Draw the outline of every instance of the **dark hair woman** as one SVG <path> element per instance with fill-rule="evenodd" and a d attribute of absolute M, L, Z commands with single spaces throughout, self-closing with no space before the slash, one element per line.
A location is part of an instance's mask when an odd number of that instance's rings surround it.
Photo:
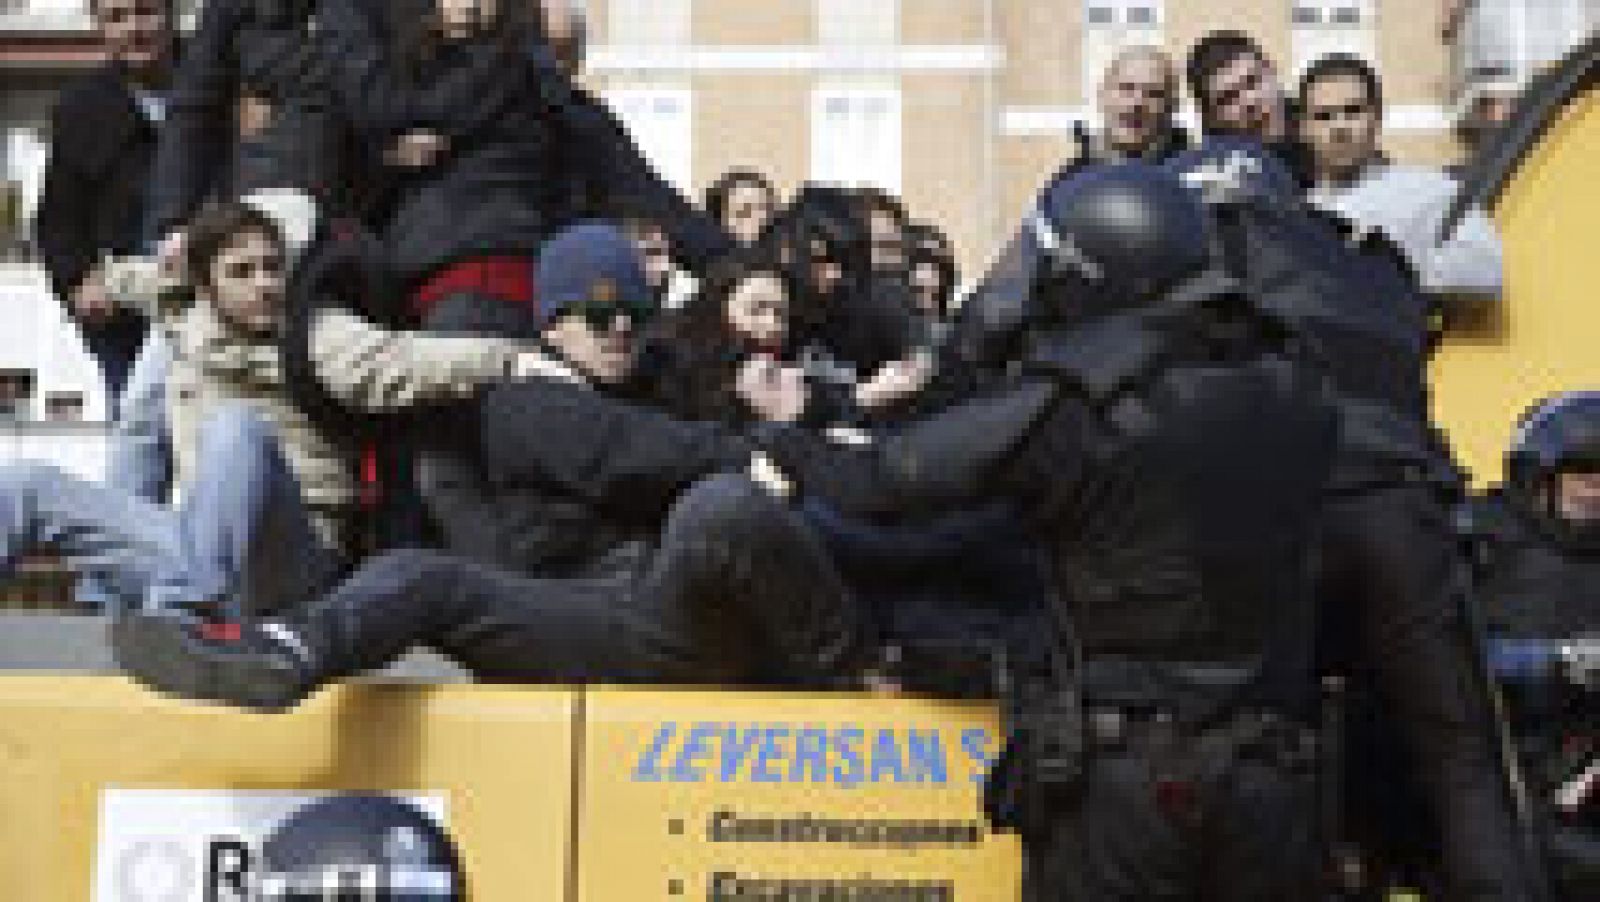
<path fill-rule="evenodd" d="M 781 361 L 790 357 L 791 305 L 798 292 L 782 255 L 774 248 L 758 245 L 739 250 L 715 265 L 695 295 L 665 323 L 658 341 L 670 361 L 659 378 L 657 393 L 660 402 L 684 418 L 738 422 L 750 420 L 753 414 L 733 390 L 739 368 L 754 356 L 762 355 Z"/>
<path fill-rule="evenodd" d="M 336 28 L 338 85 L 342 103 L 359 130 L 369 155 L 383 167 L 386 191 L 379 218 L 387 266 L 408 293 L 410 315 L 426 325 L 457 330 L 528 334 L 537 326 L 532 272 L 534 256 L 552 226 L 547 210 L 556 168 L 552 153 L 552 107 L 566 79 L 537 49 L 543 46 L 541 19 L 534 4 L 509 0 L 412 0 L 396 3 L 364 22 L 348 15 Z"/>

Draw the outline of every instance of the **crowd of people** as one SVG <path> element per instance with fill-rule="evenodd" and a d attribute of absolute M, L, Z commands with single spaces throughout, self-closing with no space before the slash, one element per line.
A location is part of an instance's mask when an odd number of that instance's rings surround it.
<path fill-rule="evenodd" d="M 880 190 L 807 183 L 787 199 L 758 169 L 730 170 L 696 204 L 658 176 L 610 110 L 576 81 L 585 48 L 581 8 L 560 0 L 210 0 L 181 51 L 166 0 L 94 0 L 109 62 L 60 98 L 37 232 L 51 279 L 118 401 L 114 464 L 105 484 L 81 482 L 45 464 L 0 467 L 0 561 L 50 546 L 80 570 L 83 599 L 108 611 L 117 658 L 135 679 L 167 693 L 264 710 L 286 710 L 325 685 L 428 644 L 490 681 L 684 683 L 1005 697 L 1008 747 L 988 786 L 991 819 L 1024 835 L 1029 899 L 1321 899 L 1408 881 L 1449 899 L 1545 899 L 1547 870 L 1570 899 L 1594 892 L 1600 791 L 1593 638 L 1600 625 L 1600 393 L 1576 392 L 1543 402 L 1518 426 L 1504 487 L 1474 500 L 1428 414 L 1425 364 L 1443 318 L 1463 305 L 1493 303 L 1500 286 L 1500 245 L 1482 210 L 1452 216 L 1453 179 L 1384 156 L 1382 79 L 1360 58 L 1333 54 L 1309 65 L 1293 92 L 1249 35 L 1212 32 L 1178 65 L 1158 48 L 1130 47 L 1111 62 L 1097 90 L 1098 115 L 989 268 L 963 293 L 950 239 Z M 1200 112 L 1199 136 L 1177 125 L 1181 77 Z M 1400 786 L 1414 786 L 1421 812 L 1399 811 Z"/>

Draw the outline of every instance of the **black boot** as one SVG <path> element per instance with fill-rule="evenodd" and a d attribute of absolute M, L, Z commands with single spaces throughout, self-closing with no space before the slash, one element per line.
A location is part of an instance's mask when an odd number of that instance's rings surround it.
<path fill-rule="evenodd" d="M 228 622 L 209 619 L 184 611 L 131 611 L 119 616 L 111 626 L 112 647 L 119 665 L 135 680 L 157 691 L 182 698 L 216 701 L 263 712 L 284 711 L 305 699 L 317 687 L 316 664 L 309 647 L 292 627 L 273 621 Z"/>

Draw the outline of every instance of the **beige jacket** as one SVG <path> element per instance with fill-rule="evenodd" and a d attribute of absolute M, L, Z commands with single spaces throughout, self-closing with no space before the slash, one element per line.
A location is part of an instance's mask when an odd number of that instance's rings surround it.
<path fill-rule="evenodd" d="M 173 304 L 172 286 L 152 260 L 125 257 L 112 272 L 113 297 L 148 314 L 171 349 L 172 363 L 167 375 L 166 398 L 177 493 L 195 477 L 202 426 L 220 407 L 240 403 L 250 405 L 279 441 L 284 458 L 299 485 L 319 531 L 331 547 L 348 549 L 359 496 L 356 436 L 327 435 L 292 402 L 283 375 L 276 339 L 246 334 L 222 320 L 209 304 Z M 521 347 L 512 341 L 388 331 L 344 311 L 327 311 L 313 323 L 311 355 L 320 377 L 332 395 L 354 408 L 371 412 L 393 411 L 423 403 L 469 397 L 483 387 L 513 376 Z"/>
<path fill-rule="evenodd" d="M 326 435 L 288 398 L 277 347 L 273 340 L 244 335 L 220 319 L 209 304 L 195 304 L 178 316 L 161 324 L 171 349 L 171 365 L 167 375 L 166 398 L 177 491 L 194 480 L 201 432 L 207 420 L 219 409 L 234 404 L 248 405 L 277 438 L 289 469 L 296 478 L 322 538 L 335 548 L 349 549 L 350 531 L 358 498 L 356 459 L 359 451 L 352 438 Z"/>
<path fill-rule="evenodd" d="M 509 340 L 469 336 L 440 335 L 387 330 L 342 309 L 320 312 L 312 325 L 310 354 L 319 380 L 332 396 L 351 408 L 372 413 L 392 412 L 421 404 L 471 397 L 484 387 L 514 377 L 519 356 L 530 348 Z"/>

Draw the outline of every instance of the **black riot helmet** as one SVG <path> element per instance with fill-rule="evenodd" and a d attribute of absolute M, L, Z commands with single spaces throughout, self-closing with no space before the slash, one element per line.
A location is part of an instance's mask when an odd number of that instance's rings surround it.
<path fill-rule="evenodd" d="M 302 902 L 359 898 L 385 902 L 456 902 L 466 895 L 458 850 L 445 830 L 429 815 L 405 799 L 380 794 L 350 793 L 321 798 L 291 815 L 262 843 L 256 898 Z"/>
<path fill-rule="evenodd" d="M 1175 175 L 1153 165 L 1135 162 L 1086 171 L 1050 185 L 1024 227 L 1037 252 L 1033 305 L 1039 322 L 1078 322 L 1146 305 L 1174 286 L 1208 269 L 1212 259 L 1211 225 L 1203 207 Z"/>
<path fill-rule="evenodd" d="M 1580 391 L 1560 394 L 1541 401 L 1524 414 L 1506 458 L 1506 493 L 1512 503 L 1563 539 L 1582 540 L 1585 545 L 1600 539 L 1600 521 L 1574 522 L 1563 516 L 1555 497 L 1556 479 L 1561 473 L 1582 472 L 1600 472 L 1600 391 Z"/>

